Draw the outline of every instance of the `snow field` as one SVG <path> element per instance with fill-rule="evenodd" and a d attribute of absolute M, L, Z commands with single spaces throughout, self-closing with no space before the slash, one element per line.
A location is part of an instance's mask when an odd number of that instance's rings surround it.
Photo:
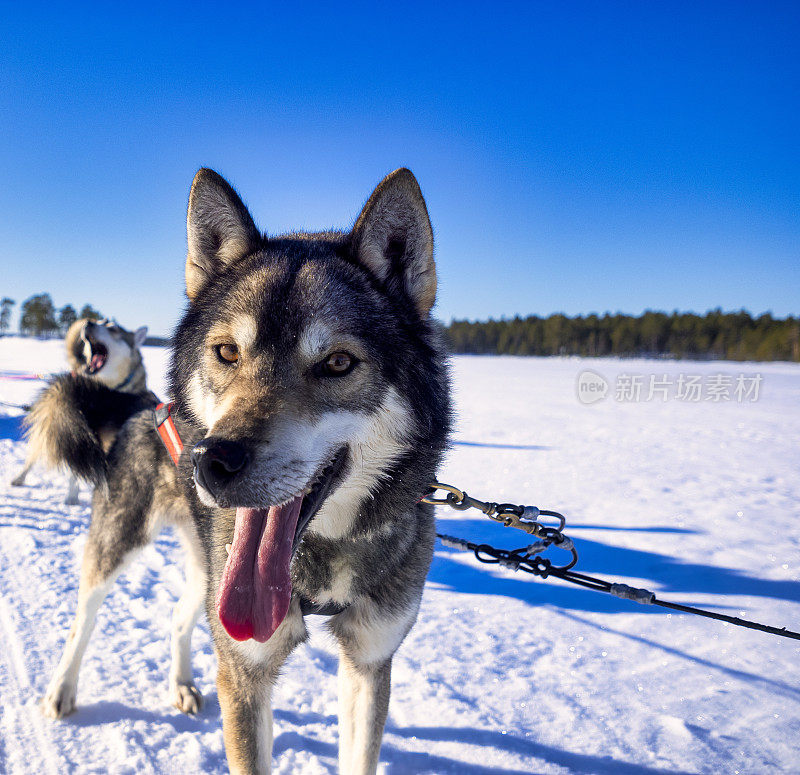
<path fill-rule="evenodd" d="M 800 629 L 800 451 L 800 369 L 798 365 L 478 357 L 457 357 L 452 364 L 458 419 L 455 442 L 439 477 L 484 500 L 523 502 L 562 511 L 580 554 L 577 570 L 652 589 L 666 600 L 709 607 L 795 630 Z M 800 773 L 800 683 L 797 672 L 800 643 L 612 598 L 587 590 L 479 564 L 469 555 L 438 547 L 417 624 L 394 659 L 392 704 L 382 751 L 382 772 L 511 775 L 526 773 Z M 103 605 L 82 668 L 76 713 L 63 722 L 49 722 L 36 707 L 60 654 L 74 612 L 81 552 L 89 518 L 89 492 L 82 491 L 80 506 L 63 506 L 67 476 L 36 468 L 23 489 L 8 484 L 25 459 L 16 410 L 0 407 L 0 773 L 124 773 L 225 772 L 213 653 L 206 623 L 196 628 L 192 662 L 207 704 L 197 719 L 184 716 L 166 703 L 170 612 L 183 587 L 181 552 L 168 532 L 129 567 Z M 275 692 L 275 772 L 308 775 L 336 772 L 336 652 L 320 618 L 310 617 L 311 640 L 293 655 Z M 619 375 L 713 375 L 762 374 L 757 402 L 616 401 L 612 392 Z M 0 338 L 0 369 L 55 371 L 64 369 L 63 343 Z M 479 515 L 439 509 L 440 531 L 509 548 L 530 542 L 522 532 L 505 530 Z M 606 400 L 586 406 L 576 398 L 576 379 L 585 368 L 602 375 L 613 389 Z M 30 401 L 40 384 L 0 379 L 0 401 Z M 145 348 L 151 386 L 163 396 L 166 350 Z"/>

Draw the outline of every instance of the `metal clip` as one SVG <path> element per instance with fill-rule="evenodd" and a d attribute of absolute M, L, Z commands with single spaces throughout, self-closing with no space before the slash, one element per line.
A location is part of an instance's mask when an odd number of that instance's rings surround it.
<path fill-rule="evenodd" d="M 433 505 L 454 505 L 449 497 L 454 496 L 457 502 L 461 502 L 465 494 L 459 489 L 451 485 L 444 484 L 434 481 L 429 484 L 431 491 L 430 495 L 423 497 L 420 502 L 422 502 Z M 448 495 L 444 498 L 440 498 L 432 497 L 437 490 L 447 491 Z"/>
<path fill-rule="evenodd" d="M 561 533 L 566 523 L 565 517 L 558 512 L 540 509 L 536 507 L 506 503 L 485 502 L 471 497 L 464 491 L 450 484 L 434 481 L 429 484 L 430 493 L 421 499 L 422 502 L 434 505 L 446 505 L 459 511 L 475 508 L 491 519 L 501 523 L 505 526 L 515 528 L 534 536 L 542 538 L 547 545 L 555 545 L 573 554 L 571 563 L 558 569 L 570 569 L 577 561 L 577 553 L 571 541 Z M 558 520 L 559 526 L 555 528 L 541 524 L 538 520 L 540 516 L 551 517 Z M 445 492 L 445 497 L 434 497 L 437 490 Z"/>

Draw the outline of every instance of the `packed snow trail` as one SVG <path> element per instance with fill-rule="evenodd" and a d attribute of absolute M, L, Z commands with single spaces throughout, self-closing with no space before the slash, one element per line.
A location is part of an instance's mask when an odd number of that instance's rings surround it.
<path fill-rule="evenodd" d="M 665 598 L 795 629 L 800 623 L 800 369 L 797 365 L 465 357 L 453 359 L 459 427 L 441 477 L 481 499 L 529 503 L 562 511 L 580 553 L 579 571 L 649 588 Z M 381 758 L 384 774 L 527 775 L 531 773 L 797 773 L 800 759 L 800 646 L 795 642 L 620 600 L 610 596 L 479 564 L 467 554 L 437 547 L 418 622 L 395 658 L 390 712 Z M 170 616 L 183 585 L 181 554 L 174 536 L 165 533 L 120 579 L 103 606 L 82 666 L 76 713 L 63 722 L 47 721 L 36 706 L 60 655 L 75 610 L 79 562 L 89 517 L 89 492 L 83 489 L 80 506 L 64 506 L 67 476 L 35 468 L 26 487 L 8 485 L 26 456 L 17 412 L 0 406 L 0 773 L 225 773 L 213 653 L 206 623 L 196 628 L 192 664 L 207 705 L 196 719 L 180 714 L 167 703 Z M 275 773 L 311 775 L 336 773 L 336 652 L 321 619 L 309 617 L 312 639 L 292 656 L 275 695 Z M 650 378 L 700 376 L 710 384 L 718 374 L 762 374 L 757 401 L 645 400 Z M 55 372 L 64 367 L 62 343 L 0 338 L 0 369 Z M 441 509 L 439 531 L 508 548 L 525 545 L 527 536 L 473 516 Z M 590 405 L 577 399 L 578 377 L 588 368 L 610 385 L 606 399 Z M 164 397 L 166 351 L 147 347 L 145 356 L 152 388 Z M 0 400 L 25 404 L 36 394 L 36 383 L 0 382 Z M 616 400 L 615 389 L 630 384 L 630 374 L 644 377 L 641 401 Z"/>

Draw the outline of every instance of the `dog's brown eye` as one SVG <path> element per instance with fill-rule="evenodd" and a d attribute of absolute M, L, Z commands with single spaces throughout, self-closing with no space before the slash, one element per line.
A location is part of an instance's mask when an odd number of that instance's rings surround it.
<path fill-rule="evenodd" d="M 238 347 L 234 344 L 223 344 L 216 347 L 218 356 L 222 361 L 233 364 L 239 361 L 239 352 Z"/>
<path fill-rule="evenodd" d="M 357 362 L 354 357 L 345 352 L 335 352 L 328 357 L 324 362 L 323 367 L 323 372 L 329 376 L 342 376 L 348 373 L 353 369 Z"/>

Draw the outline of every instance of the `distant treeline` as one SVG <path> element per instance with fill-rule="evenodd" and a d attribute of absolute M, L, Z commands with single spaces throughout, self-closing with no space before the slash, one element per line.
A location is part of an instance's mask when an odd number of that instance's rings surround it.
<path fill-rule="evenodd" d="M 453 352 L 483 354 L 609 356 L 650 356 L 744 360 L 777 360 L 800 361 L 800 318 L 775 319 L 769 313 L 753 318 L 747 311 L 724 313 L 718 309 L 704 315 L 647 311 L 640 316 L 614 314 L 568 317 L 560 313 L 543 318 L 537 316 L 476 322 L 454 320 L 445 329 Z"/>
<path fill-rule="evenodd" d="M 101 313 L 90 305 L 85 303 L 79 312 L 69 303 L 57 310 L 48 292 L 34 295 L 22 303 L 19 318 L 19 332 L 24 335 L 39 337 L 63 337 L 74 322 L 79 319 L 98 320 L 102 318 Z M 3 296 L 0 300 L 0 336 L 10 331 L 12 312 L 17 302 L 9 297 Z M 145 346 L 166 346 L 169 342 L 168 337 L 148 336 L 144 342 Z"/>
<path fill-rule="evenodd" d="M 170 344 L 170 340 L 168 337 L 152 336 L 148 336 L 145 340 L 143 344 L 145 346 L 152 346 L 165 347 Z"/>
<path fill-rule="evenodd" d="M 71 325 L 78 319 L 85 318 L 96 320 L 101 319 L 101 313 L 88 304 L 84 304 L 78 312 L 71 304 L 67 304 L 57 310 L 48 292 L 34 295 L 22 303 L 19 318 L 19 333 L 40 337 L 57 336 L 64 336 Z M 0 301 L 0 336 L 10 330 L 12 311 L 17 301 L 5 296 Z"/>

